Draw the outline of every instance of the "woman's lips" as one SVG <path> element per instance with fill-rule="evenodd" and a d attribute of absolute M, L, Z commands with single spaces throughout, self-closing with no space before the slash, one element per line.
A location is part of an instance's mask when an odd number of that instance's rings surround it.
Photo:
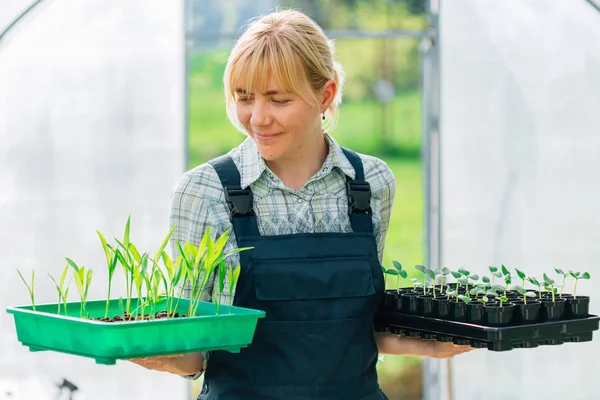
<path fill-rule="evenodd" d="M 258 140 L 265 141 L 269 141 L 273 140 L 281 135 L 283 133 L 262 133 L 254 132 L 255 138 Z"/>

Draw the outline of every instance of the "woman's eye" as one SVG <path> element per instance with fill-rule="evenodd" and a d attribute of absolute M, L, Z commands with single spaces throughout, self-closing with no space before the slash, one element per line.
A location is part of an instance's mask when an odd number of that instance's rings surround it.
<path fill-rule="evenodd" d="M 244 103 L 246 103 L 252 101 L 252 98 L 250 97 L 244 97 L 240 96 L 239 98 L 238 96 L 238 101 Z"/>
<path fill-rule="evenodd" d="M 274 99 L 273 102 L 279 105 L 284 105 L 289 103 L 291 101 L 289 100 L 278 100 Z"/>

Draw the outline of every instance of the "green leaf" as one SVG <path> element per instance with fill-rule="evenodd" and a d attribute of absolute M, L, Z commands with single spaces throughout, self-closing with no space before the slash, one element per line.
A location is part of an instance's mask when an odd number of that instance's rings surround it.
<path fill-rule="evenodd" d="M 574 278 L 578 278 L 580 274 L 580 272 L 575 272 L 571 270 L 569 272 L 572 277 Z"/>
<path fill-rule="evenodd" d="M 585 272 L 579 276 L 579 279 L 590 279 L 590 274 L 587 272 Z"/>
<path fill-rule="evenodd" d="M 493 266 L 489 266 L 488 268 L 491 274 L 493 274 L 497 272 L 498 270 L 498 268 Z"/>
<path fill-rule="evenodd" d="M 451 271 L 452 276 L 456 279 L 458 280 L 458 279 L 462 277 L 462 274 L 459 272 L 455 271 Z"/>
<path fill-rule="evenodd" d="M 442 274 L 446 275 L 450 274 L 450 270 L 447 268 L 445 267 L 441 269 Z"/>
<path fill-rule="evenodd" d="M 68 264 L 64 269 L 62 274 L 61 277 L 60 282 L 60 286 L 61 290 L 62 290 L 64 283 L 65 280 L 68 273 L 69 268 Z"/>
<path fill-rule="evenodd" d="M 399 274 L 399 272 L 395 270 L 389 269 L 391 270 L 387 270 L 387 274 L 393 276 L 398 276 Z"/>
<path fill-rule="evenodd" d="M 126 224 L 124 235 L 124 244 L 127 249 L 129 247 L 130 239 L 130 222 L 131 218 L 129 215 Z"/>
<path fill-rule="evenodd" d="M 470 297 L 464 295 L 460 295 L 459 294 L 458 299 L 466 303 L 470 302 L 471 301 Z"/>
<path fill-rule="evenodd" d="M 463 268 L 459 268 L 458 271 L 458 272 L 467 277 L 470 275 L 470 272 L 467 270 Z"/>
<path fill-rule="evenodd" d="M 515 270 L 517 274 L 520 279 L 524 279 L 526 278 L 526 274 L 518 269 L 515 268 Z"/>
<path fill-rule="evenodd" d="M 425 266 L 421 265 L 415 265 L 415 268 L 419 271 L 423 273 L 425 273 L 425 268 L 426 270 Z"/>
<path fill-rule="evenodd" d="M 468 283 L 468 279 L 465 275 L 465 277 L 460 277 L 462 278 L 457 279 L 458 282 L 464 285 L 467 285 Z"/>
<path fill-rule="evenodd" d="M 527 280 L 531 283 L 536 286 L 540 286 L 540 282 L 534 277 L 528 277 Z"/>
<path fill-rule="evenodd" d="M 429 269 L 425 269 L 425 274 L 431 279 L 435 279 L 435 272 L 433 270 Z"/>
<path fill-rule="evenodd" d="M 491 282 L 489 277 L 485 276 L 482 277 L 482 282 L 486 284 L 489 284 Z"/>
<path fill-rule="evenodd" d="M 505 277 L 505 275 L 510 275 L 510 273 L 506 267 L 502 263 L 501 268 L 502 273 Z"/>
<path fill-rule="evenodd" d="M 556 268 L 554 269 L 556 273 L 565 276 L 563 275 L 567 275 L 568 274 L 564 274 L 566 273 L 560 269 Z"/>
<path fill-rule="evenodd" d="M 502 278 L 504 276 L 501 271 L 499 271 L 493 274 L 495 277 Z"/>
<path fill-rule="evenodd" d="M 527 292 L 523 294 L 527 297 L 534 298 L 536 297 L 536 294 L 533 292 Z"/>
<path fill-rule="evenodd" d="M 526 292 L 526 290 L 522 287 L 518 285 L 517 284 L 514 288 L 522 295 L 524 295 Z"/>
<path fill-rule="evenodd" d="M 497 292 L 493 290 L 487 290 L 485 293 L 485 294 L 490 296 L 495 297 L 497 296 Z"/>
<path fill-rule="evenodd" d="M 492 285 L 491 290 L 496 291 L 503 291 L 506 289 L 502 286 L 498 285 Z"/>
<path fill-rule="evenodd" d="M 548 277 L 546 273 L 543 273 L 543 278 L 545 285 L 551 285 L 555 283 L 555 281 L 549 277 Z"/>
<path fill-rule="evenodd" d="M 471 280 L 476 281 L 479 279 L 479 275 L 477 274 L 472 274 L 470 277 Z"/>
<path fill-rule="evenodd" d="M 401 270 L 400 272 L 399 270 L 399 275 L 404 279 L 405 279 L 409 276 L 408 275 L 407 271 L 403 270 Z"/>
<path fill-rule="evenodd" d="M 221 261 L 219 265 L 219 291 L 222 295 L 224 289 L 225 283 L 225 279 L 226 265 L 225 261 Z"/>
<path fill-rule="evenodd" d="M 79 270 L 79 268 L 75 262 L 68 258 L 66 258 L 67 263 L 78 272 Z"/>
<path fill-rule="evenodd" d="M 403 268 L 401 264 L 397 261 L 393 260 L 392 263 L 395 269 L 395 270 L 399 272 L 399 271 L 403 270 Z"/>
<path fill-rule="evenodd" d="M 108 266 L 111 262 L 112 256 L 111 251 L 108 245 L 104 236 L 101 232 L 97 230 L 97 233 L 101 241 L 103 249 L 105 254 L 107 264 Z"/>
<path fill-rule="evenodd" d="M 130 242 L 129 245 L 129 250 L 131 253 L 135 262 L 139 263 L 141 260 L 141 256 L 139 252 L 134 244 Z"/>

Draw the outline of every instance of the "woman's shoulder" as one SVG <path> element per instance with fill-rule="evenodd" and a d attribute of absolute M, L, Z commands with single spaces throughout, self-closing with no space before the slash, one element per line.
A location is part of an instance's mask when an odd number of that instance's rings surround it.
<path fill-rule="evenodd" d="M 395 184 L 395 177 L 392 171 L 386 162 L 383 160 L 374 156 L 358 153 L 357 152 L 363 163 L 365 179 L 370 184 L 372 192 L 376 192 L 387 189 Z"/>
<path fill-rule="evenodd" d="M 220 180 L 214 168 L 210 163 L 206 162 L 193 168 L 184 173 L 177 181 L 173 189 L 173 194 L 188 197 L 192 197 L 199 200 L 219 202 L 224 202 L 223 188 Z"/>

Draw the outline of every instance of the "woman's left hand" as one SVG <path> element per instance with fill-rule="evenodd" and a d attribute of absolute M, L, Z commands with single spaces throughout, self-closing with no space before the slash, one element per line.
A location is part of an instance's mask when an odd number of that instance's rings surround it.
<path fill-rule="evenodd" d="M 448 358 L 471 351 L 475 348 L 465 345 L 456 345 L 452 343 L 439 342 L 434 340 L 426 340 L 380 332 L 375 332 L 375 336 L 378 349 L 381 354 L 401 355 L 418 356 L 436 358 Z"/>

